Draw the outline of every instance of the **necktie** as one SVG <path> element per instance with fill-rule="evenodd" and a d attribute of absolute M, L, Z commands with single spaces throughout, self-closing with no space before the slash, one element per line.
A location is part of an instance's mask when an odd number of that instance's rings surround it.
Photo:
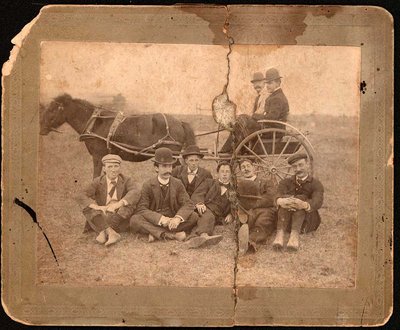
<path fill-rule="evenodd" d="M 116 186 L 117 182 L 114 180 L 113 180 L 109 183 L 111 183 L 112 187 L 109 192 L 109 196 L 112 198 L 115 192 L 116 188 Z"/>
<path fill-rule="evenodd" d="M 193 180 L 196 174 L 194 171 L 190 171 L 189 173 L 188 171 L 188 180 L 190 184 Z"/>
<path fill-rule="evenodd" d="M 230 185 L 229 183 L 225 183 L 219 182 L 219 183 L 221 187 L 226 187 L 224 188 L 228 189 Z"/>
<path fill-rule="evenodd" d="M 169 184 L 161 184 L 160 182 L 160 186 L 163 196 L 165 196 L 168 188 Z"/>

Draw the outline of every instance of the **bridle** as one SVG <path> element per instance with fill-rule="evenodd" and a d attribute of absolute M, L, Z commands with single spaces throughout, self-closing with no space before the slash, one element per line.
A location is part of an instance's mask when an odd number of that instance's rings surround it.
<path fill-rule="evenodd" d="M 64 105 L 61 103 L 53 100 L 53 102 L 57 105 L 58 105 L 56 112 L 55 118 L 56 117 L 57 117 L 60 112 L 64 111 Z M 55 128 L 44 125 L 43 128 L 49 131 L 53 131 L 59 133 L 63 133 L 63 132 Z M 51 120 L 50 124 L 52 124 L 52 121 L 54 120 Z"/>

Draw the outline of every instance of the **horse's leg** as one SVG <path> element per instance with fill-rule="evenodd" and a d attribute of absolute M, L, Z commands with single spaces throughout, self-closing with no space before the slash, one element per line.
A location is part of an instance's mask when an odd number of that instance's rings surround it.
<path fill-rule="evenodd" d="M 102 164 L 101 157 L 100 159 L 97 155 L 93 155 L 93 178 L 95 178 L 101 175 L 102 169 Z"/>

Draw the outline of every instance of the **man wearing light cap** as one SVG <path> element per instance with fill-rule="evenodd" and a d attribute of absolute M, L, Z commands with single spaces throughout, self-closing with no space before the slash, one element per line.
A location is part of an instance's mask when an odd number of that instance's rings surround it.
<path fill-rule="evenodd" d="M 323 201 L 324 188 L 320 181 L 312 176 L 308 156 L 302 152 L 289 157 L 288 162 L 293 169 L 294 175 L 279 182 L 276 202 L 278 209 L 277 234 L 272 246 L 277 250 L 281 250 L 284 245 L 284 234 L 286 230 L 290 229 L 290 237 L 287 246 L 287 250 L 297 251 L 299 248 L 299 234 L 315 231 L 319 226 L 321 219 L 318 210 L 322 205 Z"/>
<path fill-rule="evenodd" d="M 191 231 L 196 226 L 198 217 L 194 210 L 195 207 L 184 187 L 182 183 L 179 179 L 172 177 L 172 168 L 176 161 L 173 156 L 172 151 L 168 148 L 163 147 L 156 150 L 154 159 L 152 159 L 157 175 L 145 182 L 142 187 L 141 196 L 137 206 L 137 212 L 131 217 L 130 224 L 131 231 L 135 233 L 139 233 L 148 235 L 148 241 L 153 242 L 154 240 L 167 239 L 181 241 L 186 240 L 186 233 Z"/>
<path fill-rule="evenodd" d="M 98 233 L 96 240 L 99 243 L 108 246 L 113 244 L 120 240 L 121 236 L 118 232 L 129 230 L 129 220 L 134 211 L 134 208 L 138 200 L 137 186 L 130 178 L 121 174 L 121 164 L 122 160 L 119 155 L 109 154 L 102 157 L 103 169 L 104 174 L 94 179 L 90 185 L 85 190 L 85 196 L 93 201 L 82 211 L 86 218 L 85 232 L 92 230 Z"/>

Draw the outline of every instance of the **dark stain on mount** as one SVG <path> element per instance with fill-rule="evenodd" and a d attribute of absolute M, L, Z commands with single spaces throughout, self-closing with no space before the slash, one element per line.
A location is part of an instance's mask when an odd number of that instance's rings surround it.
<path fill-rule="evenodd" d="M 189 4 L 187 5 L 182 5 L 178 8 L 183 12 L 193 14 L 208 22 L 208 26 L 214 35 L 213 40 L 213 44 L 220 45 L 227 45 L 227 40 L 226 36 L 223 31 L 223 27 L 227 24 L 226 20 L 228 12 L 226 6 L 210 5 L 200 5 Z"/>
<path fill-rule="evenodd" d="M 311 8 L 312 12 L 311 12 L 313 16 L 325 16 L 326 18 L 330 18 L 334 16 L 343 10 L 343 7 L 339 6 L 318 6 L 320 7 Z"/>

